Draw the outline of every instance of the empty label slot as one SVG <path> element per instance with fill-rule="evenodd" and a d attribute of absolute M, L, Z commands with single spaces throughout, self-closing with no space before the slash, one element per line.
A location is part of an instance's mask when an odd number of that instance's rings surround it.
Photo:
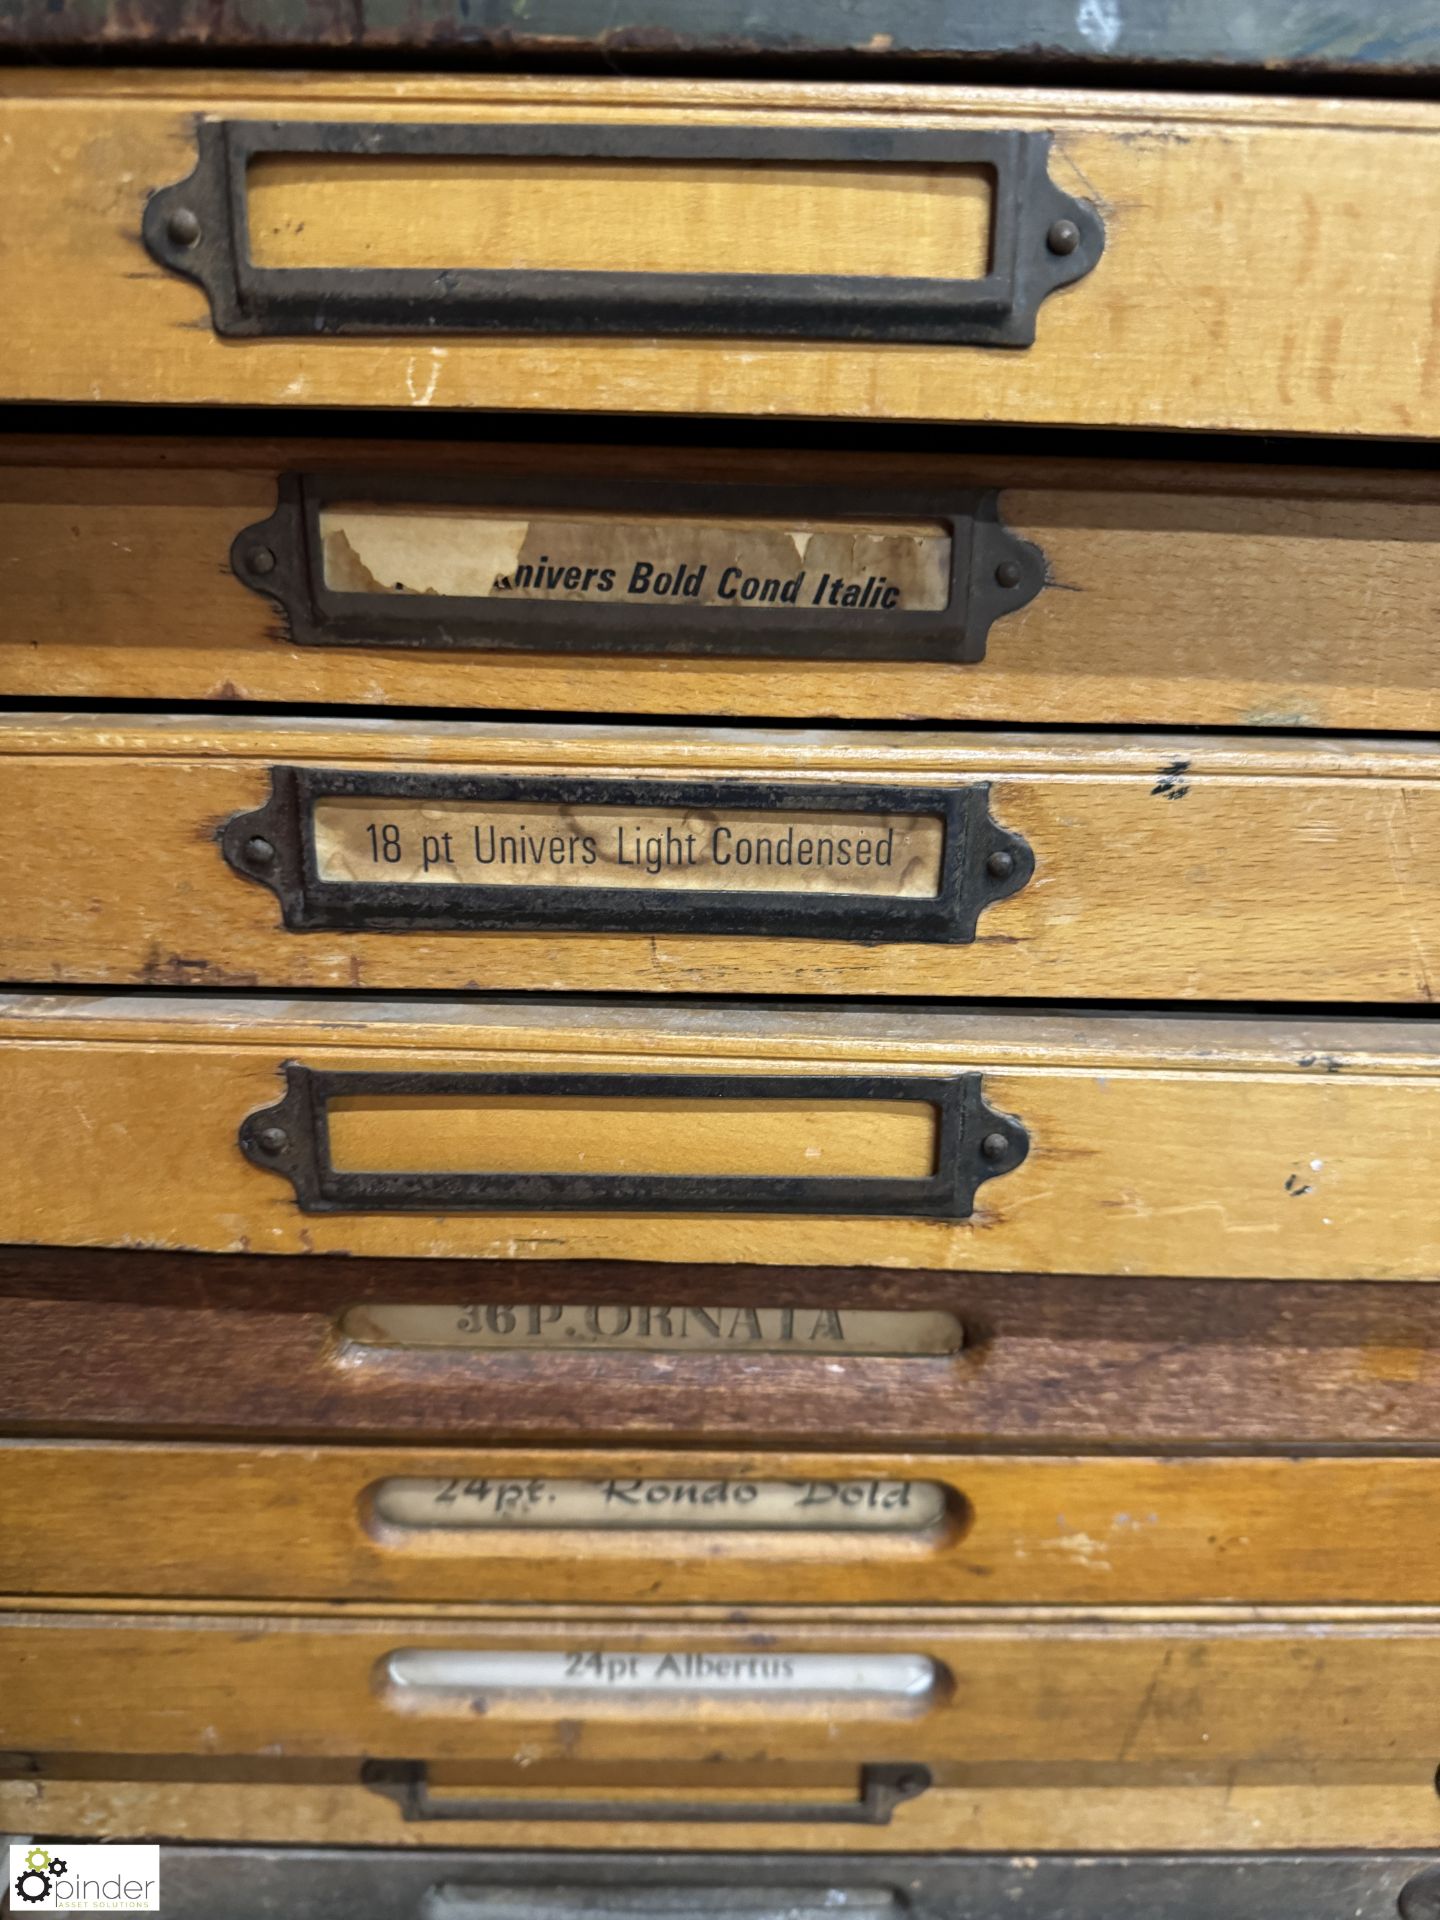
<path fill-rule="evenodd" d="M 782 1481 L 620 1477 L 589 1479 L 490 1476 L 463 1478 L 394 1478 L 378 1483 L 373 1494 L 373 1512 L 382 1523 L 409 1530 L 573 1529 L 914 1534 L 931 1531 L 941 1523 L 947 1506 L 946 1488 L 931 1482 L 869 1478 Z"/>
<path fill-rule="evenodd" d="M 476 508 L 343 502 L 322 507 L 319 520 L 325 586 L 332 592 L 668 609 L 719 608 L 737 614 L 855 616 L 874 613 L 938 611 L 948 605 L 952 538 L 944 524 L 805 522 L 790 525 L 742 519 L 620 518 L 597 514 L 524 516 Z"/>
<path fill-rule="evenodd" d="M 327 1103 L 330 1160 L 336 1172 L 658 1174 L 928 1179 L 934 1172 L 938 1110 L 922 1102 L 870 1100 L 830 1102 L 639 1098 L 382 1094 L 333 1096 Z"/>
<path fill-rule="evenodd" d="M 994 194 L 992 170 L 984 166 L 802 164 L 753 162 L 274 154 L 255 156 L 247 167 L 250 255 L 258 267 L 294 269 L 442 269 L 864 276 L 909 279 L 980 279 L 989 269 Z"/>
<path fill-rule="evenodd" d="M 847 1920 L 891 1920 L 902 1912 L 901 1898 L 885 1888 L 804 1886 L 759 1886 L 734 1882 L 728 1884 L 676 1886 L 490 1886 L 446 1885 L 430 1889 L 421 1903 L 420 1920 Z M 726 1870 L 718 1863 L 713 1870 L 719 1880 Z"/>

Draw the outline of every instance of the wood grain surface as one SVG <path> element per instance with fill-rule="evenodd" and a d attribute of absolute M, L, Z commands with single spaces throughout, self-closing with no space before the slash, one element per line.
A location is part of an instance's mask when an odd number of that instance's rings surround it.
<path fill-rule="evenodd" d="M 409 1261 L 11 1248 L 0 1254 L 0 1429 L 13 1434 L 483 1443 L 756 1444 L 793 1447 L 1156 1450 L 1239 1447 L 1256 1454 L 1300 1448 L 1434 1449 L 1440 1429 L 1440 1292 L 1423 1285 L 1327 1285 L 823 1269 L 524 1262 Z M 741 1335 L 711 1351 L 507 1350 L 363 1345 L 343 1331 L 348 1309 L 410 1303 L 469 1324 L 479 1301 L 524 1327 L 531 1307 L 607 1308 L 601 1326 L 686 1304 L 718 1310 L 722 1327 L 760 1306 L 840 1316 L 842 1335 L 854 1311 L 950 1312 L 965 1340 L 954 1355 L 886 1357 L 834 1351 L 753 1353 Z"/>
<path fill-rule="evenodd" d="M 1430 1770 L 1409 1761 L 1296 1768 L 1239 1763 L 1218 1778 L 1186 1768 L 1008 1767 L 963 1766 L 882 1827 L 613 1821 L 537 1822 L 529 1819 L 406 1824 L 394 1803 L 360 1786 L 356 1762 L 169 1760 L 0 1755 L 0 1817 L 11 1832 L 98 1840 L 149 1838 L 290 1846 L 586 1848 L 609 1851 L 682 1850 L 700 1860 L 740 1852 L 778 1855 L 768 1878 L 779 1879 L 784 1858 L 798 1854 L 890 1855 L 899 1848 L 1049 1852 L 1065 1847 L 1086 1853 L 1223 1848 L 1243 1854 L 1282 1849 L 1437 1847 L 1440 1818 Z M 694 1789 L 673 1762 L 663 1773 L 675 1793 Z M 591 1794 L 616 1792 L 609 1768 L 587 1783 Z M 472 1761 L 458 1772 L 452 1791 L 471 1786 L 478 1768 Z"/>
<path fill-rule="evenodd" d="M 781 734 L 414 723 L 11 716 L 0 720 L 0 889 L 13 909 L 0 928 L 0 974 L 66 984 L 776 993 L 1431 1002 L 1440 965 L 1440 747 L 1430 740 L 1320 742 L 1197 736 Z M 754 782 L 783 800 L 786 788 L 987 787 L 992 818 L 1034 851 L 1035 875 L 1016 895 L 983 907 L 973 945 L 641 930 L 584 932 L 514 931 L 289 932 L 274 893 L 228 864 L 215 841 L 225 822 L 269 802 L 272 767 L 293 765 L 397 773 L 591 778 L 608 783 L 619 814 L 595 806 L 581 820 L 608 859 L 621 820 L 629 842 L 668 826 L 728 822 L 732 848 L 750 820 L 783 835 L 786 821 L 736 804 L 663 808 L 666 781 Z M 423 827 L 454 826 L 462 863 L 471 828 L 431 799 L 423 819 L 379 798 L 351 803 L 326 876 L 356 879 L 358 899 L 382 882 L 423 877 L 419 865 L 387 867 L 364 839 L 388 821 L 418 849 Z M 687 872 L 650 878 L 633 865 L 538 869 L 528 898 L 556 900 L 569 877 L 607 883 L 612 916 L 634 911 L 635 886 L 669 900 Z M 915 848 L 916 882 L 881 875 L 889 892 L 935 892 L 940 842 L 933 815 L 895 823 L 893 845 Z M 533 794 L 499 819 L 483 806 L 465 817 L 546 835 L 561 814 Z M 804 798 L 789 806 L 801 832 L 846 822 Z M 733 863 L 699 875 L 718 894 L 743 887 L 748 874 Z M 839 905 L 860 883 L 839 870 L 818 877 Z M 638 808 L 631 789 L 637 777 L 658 782 L 660 798 Z M 468 880 L 509 874 L 472 863 L 453 869 Z M 484 886 L 453 887 L 481 901 Z"/>
<path fill-rule="evenodd" d="M 1430 1459 L 1061 1457 L 769 1452 L 318 1448 L 33 1440 L 0 1446 L 0 1591 L 29 1594 L 197 1600 L 564 1603 L 663 1605 L 1427 1605 L 1434 1591 L 1431 1520 L 1440 1497 L 1440 1461 Z M 632 1514 L 645 1489 L 695 1481 L 732 1490 L 772 1482 L 796 1489 L 794 1513 L 816 1530 L 704 1530 L 699 1507 L 673 1505 L 668 1527 L 637 1532 Z M 936 1488 L 946 1503 L 942 1520 L 915 1532 L 841 1532 L 844 1493 L 870 1483 L 908 1489 L 912 1504 Z M 605 1523 L 527 1529 L 512 1518 L 561 1482 L 595 1482 L 608 1497 Z M 387 1506 L 386 1487 L 423 1481 L 422 1523 L 402 1525 Z M 511 1524 L 463 1527 L 464 1514 L 503 1505 Z"/>
<path fill-rule="evenodd" d="M 8 616 L 0 635 L 0 691 L 13 698 L 287 702 L 724 715 L 1421 731 L 1440 727 L 1440 680 L 1428 613 L 1440 588 L 1440 487 L 1431 475 L 1190 464 L 924 455 L 850 455 L 616 446 L 543 448 L 488 443 L 77 438 L 0 439 L 0 549 Z M 273 602 L 241 585 L 228 569 L 232 539 L 274 511 L 276 478 L 285 471 L 453 481 L 615 478 L 734 486 L 844 484 L 883 500 L 897 488 L 998 487 L 1003 521 L 1044 552 L 1051 586 L 991 627 L 984 660 L 973 665 L 511 653 L 291 645 Z"/>
<path fill-rule="evenodd" d="M 1257 1769 L 1293 1790 L 1310 1781 L 1434 1780 L 1435 1734 L 1431 1702 L 1440 1667 L 1440 1628 L 1434 1612 L 1267 1616 L 1249 1612 L 1032 1614 L 1002 1609 L 897 1612 L 861 1621 L 832 1609 L 811 1623 L 761 1611 L 737 1619 L 503 1616 L 225 1611 L 116 1611 L 86 1603 L 75 1610 L 17 1610 L 0 1619 L 3 1736 L 11 1750 L 53 1754 L 243 1756 L 276 1760 L 387 1758 L 498 1765 L 521 1792 L 544 1786 L 534 1767 L 642 1768 L 615 1784 L 686 1790 L 702 1762 L 749 1792 L 773 1785 L 795 1794 L 820 1785 L 842 1793 L 848 1770 L 881 1760 L 933 1766 L 940 1786 L 1064 1781 L 1073 1788 L 1221 1784 L 1237 1769 Z M 841 1713 L 832 1702 L 734 1700 L 697 1707 L 608 1700 L 563 1716 L 497 1696 L 479 1713 L 464 1698 L 398 1706 L 383 1665 L 397 1649 L 750 1655 L 759 1646 L 768 1660 L 799 1654 L 919 1656 L 934 1661 L 939 1678 L 928 1700 Z M 889 1837 L 903 1845 L 908 1829 L 898 1816 Z"/>
<path fill-rule="evenodd" d="M 1440 428 L 1440 387 L 1428 358 L 1440 228 L 1402 213 L 1425 203 L 1440 109 L 1428 103 L 719 82 L 311 76 L 13 70 L 0 100 L 0 187 L 10 211 L 0 257 L 0 284 L 10 316 L 3 397 L 19 400 L 519 408 L 1030 422 L 1422 437 Z M 137 237 L 146 196 L 192 171 L 196 115 L 225 119 L 527 122 L 1002 128 L 1054 132 L 1051 178 L 1101 208 L 1109 233 L 1105 256 L 1088 278 L 1044 303 L 1036 346 L 1026 350 L 630 340 L 410 338 L 229 343 L 213 335 L 203 294 L 144 254 Z M 642 170 L 616 241 L 645 221 L 646 185 Z M 395 223 L 373 235 L 377 264 L 394 248 Z M 743 200 L 731 241 L 761 215 Z"/>
<path fill-rule="evenodd" d="M 1440 1276 L 1440 1227 L 1432 1200 L 1438 1159 L 1436 1029 L 1425 1021 L 1009 1014 L 894 1008 L 876 1011 L 545 1000 L 271 1000 L 210 995 L 0 995 L 0 1147 L 12 1176 L 0 1203 L 0 1232 L 9 1241 L 243 1252 L 708 1260 L 1235 1278 L 1410 1279 Z M 982 1186 L 966 1220 L 660 1214 L 300 1213 L 289 1180 L 245 1160 L 236 1141 L 241 1120 L 278 1099 L 287 1059 L 335 1071 L 654 1072 L 661 1098 L 571 1106 L 540 1171 L 580 1170 L 595 1127 L 641 1173 L 694 1171 L 684 1103 L 662 1098 L 666 1075 L 802 1073 L 838 1075 L 836 1094 L 732 1109 L 735 1151 L 758 1119 L 792 1129 L 808 1166 L 850 1162 L 880 1126 L 889 1159 L 870 1162 L 874 1175 L 909 1173 L 881 1102 L 846 1099 L 845 1075 L 978 1073 L 990 1108 L 1018 1116 L 1031 1134 L 1028 1159 Z M 422 1089 L 399 1103 L 384 1164 L 408 1163 L 427 1141 L 444 1163 L 476 1166 L 511 1127 L 514 1096 L 488 1109 L 462 1096 L 427 1096 Z M 706 1106 L 707 1165 L 724 1131 Z"/>

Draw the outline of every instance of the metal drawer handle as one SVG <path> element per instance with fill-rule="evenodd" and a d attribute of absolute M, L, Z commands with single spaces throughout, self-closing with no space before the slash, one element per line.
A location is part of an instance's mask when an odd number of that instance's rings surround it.
<path fill-rule="evenodd" d="M 362 1765 L 361 1784 L 396 1803 L 406 1821 L 614 1821 L 691 1823 L 888 1825 L 897 1806 L 925 1792 L 933 1782 L 928 1768 L 907 1764 L 862 1765 L 859 1796 L 852 1802 L 732 1803 L 583 1799 L 532 1801 L 478 1798 L 436 1799 L 432 1794 L 425 1762 L 368 1761 Z"/>
<path fill-rule="evenodd" d="M 971 1215 L 978 1184 L 1020 1166 L 1030 1146 L 1022 1123 L 986 1105 L 979 1073 L 926 1076 L 388 1072 L 315 1070 L 293 1061 L 284 1064 L 288 1090 L 280 1102 L 247 1115 L 239 1129 L 239 1147 L 253 1164 L 291 1180 L 299 1208 L 305 1213 L 632 1212 L 964 1219 Z M 902 1102 L 936 1109 L 935 1172 L 925 1177 L 668 1175 L 643 1173 L 338 1171 L 332 1162 L 328 1110 L 332 1100 L 386 1098 L 542 1098 L 654 1102 L 741 1101 Z"/>
<path fill-rule="evenodd" d="M 726 127 L 650 125 L 484 125 L 200 120 L 197 164 L 189 178 L 153 193 L 143 216 L 143 242 L 159 264 L 200 284 L 210 299 L 214 330 L 223 337 L 478 333 L 711 337 L 1023 346 L 1033 343 L 1038 306 L 1049 293 L 1088 274 L 1104 248 L 1104 227 L 1094 208 L 1061 191 L 1048 176 L 1049 132 L 881 127 Z M 252 160 L 265 154 L 487 159 L 986 168 L 994 177 L 988 271 L 979 279 L 900 278 L 864 275 L 447 268 L 266 268 L 251 259 L 247 173 Z"/>
<path fill-rule="evenodd" d="M 710 1869 L 720 1878 L 704 1883 L 667 1884 L 612 1879 L 601 1885 L 549 1881 L 544 1885 L 510 1883 L 475 1885 L 459 1882 L 442 1883 L 427 1890 L 418 1908 L 418 1920 L 904 1920 L 910 1903 L 884 1886 L 756 1885 L 729 1878 L 723 1859 Z"/>

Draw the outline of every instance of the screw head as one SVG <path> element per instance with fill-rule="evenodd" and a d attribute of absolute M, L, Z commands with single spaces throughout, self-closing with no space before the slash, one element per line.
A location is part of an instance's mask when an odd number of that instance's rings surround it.
<path fill-rule="evenodd" d="M 981 1154 L 988 1161 L 995 1162 L 1007 1157 L 1010 1151 L 1010 1142 L 1006 1134 L 996 1131 L 985 1135 L 981 1142 Z"/>
<path fill-rule="evenodd" d="M 191 208 L 181 207 L 174 210 L 167 219 L 166 230 L 170 241 L 175 245 L 188 248 L 195 246 L 201 237 L 202 228 L 198 215 Z"/>
<path fill-rule="evenodd" d="M 988 856 L 986 863 L 987 872 L 993 877 L 1002 879 L 1010 876 L 1014 870 L 1015 862 L 1013 854 L 1009 850 L 997 849 Z"/>
<path fill-rule="evenodd" d="M 249 551 L 246 556 L 247 565 L 253 573 L 264 576 L 274 571 L 277 563 L 275 554 L 270 548 L 259 547 Z"/>
<path fill-rule="evenodd" d="M 1077 224 L 1071 219 L 1060 219 L 1051 224 L 1047 232 L 1046 243 L 1048 250 L 1057 255 L 1068 255 L 1075 251 L 1080 241 L 1080 232 Z"/>
<path fill-rule="evenodd" d="M 1014 589 L 1020 585 L 1023 577 L 1023 571 L 1019 563 L 1013 560 L 1005 560 L 998 564 L 995 570 L 995 579 L 998 585 L 1005 589 Z"/>
<path fill-rule="evenodd" d="M 259 1130 L 256 1136 L 257 1144 L 268 1154 L 279 1154 L 289 1145 L 289 1136 L 285 1129 L 277 1126 L 269 1126 Z"/>
<path fill-rule="evenodd" d="M 258 866 L 269 866 L 274 860 L 277 854 L 273 843 L 262 837 L 251 837 L 245 844 L 244 853 L 247 863 Z"/>
<path fill-rule="evenodd" d="M 903 1797 L 912 1797 L 925 1790 L 930 1781 L 926 1774 L 918 1772 L 906 1772 L 897 1776 L 894 1781 L 894 1790 L 897 1795 Z"/>

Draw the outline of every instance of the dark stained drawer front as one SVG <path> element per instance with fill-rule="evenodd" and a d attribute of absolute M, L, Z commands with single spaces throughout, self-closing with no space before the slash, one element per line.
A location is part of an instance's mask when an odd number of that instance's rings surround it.
<path fill-rule="evenodd" d="M 137 1599 L 461 1603 L 477 1599 L 526 1605 L 1065 1606 L 1120 1604 L 1426 1605 L 1434 1591 L 1429 1522 L 1440 1502 L 1440 1462 L 1434 1459 L 1074 1456 L 596 1450 L 441 1450 L 29 1440 L 0 1443 L 0 1592 Z M 48 1516 L 38 1539 L 25 1516 Z"/>
<path fill-rule="evenodd" d="M 1440 747 L 1424 740 L 1305 744 L 1284 738 L 813 734 L 414 724 L 179 720 L 0 720 L 0 891 L 11 907 L 0 935 L 0 975 L 69 984 L 674 992 L 1428 1003 L 1440 929 Z"/>
<path fill-rule="evenodd" d="M 1425 337 L 1440 236 L 1422 220 L 1394 245 L 1396 207 L 1425 206 L 1440 111 L 1427 102 L 907 88 L 477 76 L 290 78 L 259 73 L 128 73 L 121 93 L 105 71 L 16 69 L 0 94 L 10 280 L 4 398 L 21 400 L 516 409 L 857 417 L 1423 437 L 1440 428 L 1440 394 L 1395 343 Z"/>
<path fill-rule="evenodd" d="M 905 1854 L 882 1857 L 804 1855 L 712 1858 L 668 1852 L 623 1858 L 595 1854 L 484 1853 L 433 1847 L 419 1854 L 395 1849 L 163 1846 L 159 1861 L 164 1910 L 171 1920 L 281 1920 L 536 1920 L 831 1920 L 993 1920 L 1012 1911 L 1040 1913 L 1050 1920 L 1336 1920 L 1432 1920 L 1440 1881 L 1435 1856 L 1422 1853 L 1175 1854 L 1026 1856 Z"/>
<path fill-rule="evenodd" d="M 1256 1455 L 1294 1447 L 1432 1447 L 1440 1424 L 1440 1290 L 1428 1284 L 1329 1284 L 905 1272 L 880 1269 L 628 1265 L 622 1262 L 466 1262 L 8 1248 L 0 1257 L 0 1428 L 12 1434 L 381 1441 L 761 1445 L 801 1448 L 1238 1448 Z"/>
<path fill-rule="evenodd" d="M 1435 1027 L 1422 1021 L 1067 1015 L 561 1000 L 341 999 L 0 995 L 0 1150 L 12 1176 L 0 1199 L 0 1233 L 6 1241 L 228 1252 L 749 1261 L 771 1265 L 852 1263 L 1018 1272 L 1140 1272 L 1162 1277 L 1420 1279 L 1439 1276 Z"/>
<path fill-rule="evenodd" d="M 265 442 L 229 437 L 0 439 L 0 557 L 8 616 L 0 636 L 0 692 L 11 697 L 263 702 L 803 719 L 1423 731 L 1440 727 L 1440 677 L 1428 613 L 1440 591 L 1440 484 L 1431 474 L 1232 464 L 753 449 L 448 442 Z"/>
<path fill-rule="evenodd" d="M 1195 12 L 1173 0 L 1132 0 L 1123 9 L 1103 5 L 1079 11 L 1067 0 L 1031 0 L 998 13 L 874 0 L 798 15 L 788 0 L 711 0 L 701 14 L 683 0 L 617 6 L 614 0 L 531 0 L 520 16 L 477 9 L 467 0 L 433 0 L 421 10 L 401 14 L 386 6 L 317 0 L 303 8 L 213 9 L 192 0 L 71 0 L 61 8 L 45 0 L 13 0 L 0 22 L 0 47 L 17 51 L 123 49 L 133 54 L 201 59 L 225 51 L 296 59 L 310 54 L 426 57 L 447 63 L 459 54 L 509 63 L 528 57 L 662 71 L 677 56 L 723 60 L 736 69 L 794 71 L 843 58 L 850 69 L 878 79 L 923 59 L 935 74 L 976 72 L 985 80 L 997 58 L 1042 82 L 1052 79 L 1057 61 L 1101 75 L 1150 66 L 1187 69 L 1197 85 L 1207 70 L 1254 71 L 1270 85 L 1292 74 L 1344 76 L 1419 75 L 1440 69 L 1440 31 L 1416 0 L 1389 0 L 1369 7 L 1289 1 Z"/>

